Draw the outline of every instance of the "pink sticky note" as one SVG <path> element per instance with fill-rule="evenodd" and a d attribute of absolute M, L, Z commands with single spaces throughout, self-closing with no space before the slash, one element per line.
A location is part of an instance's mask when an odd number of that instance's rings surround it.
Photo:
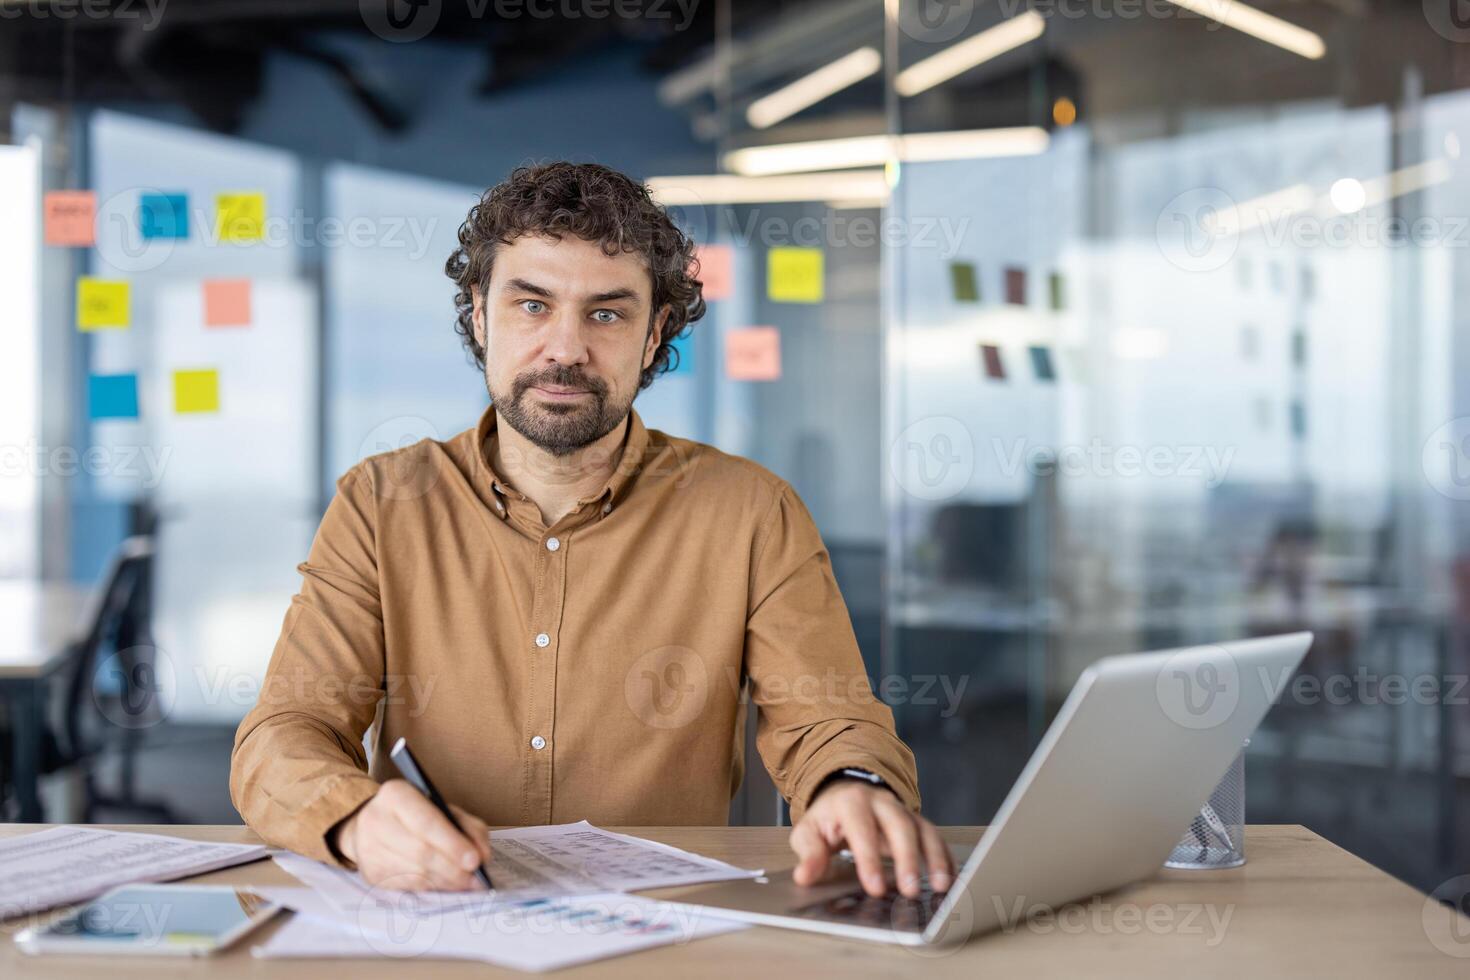
<path fill-rule="evenodd" d="M 69 190 L 48 192 L 43 199 L 44 233 L 45 244 L 49 246 L 92 246 L 95 241 L 96 196 L 94 191 Z"/>
<path fill-rule="evenodd" d="M 780 334 L 778 328 L 771 326 L 758 326 L 733 330 L 725 335 L 725 368 L 727 377 L 732 380 L 751 381 L 773 381 L 779 379 L 781 373 L 780 350 Z"/>
<path fill-rule="evenodd" d="M 248 326 L 251 321 L 251 304 L 250 281 L 246 279 L 218 279 L 203 281 L 205 325 L 210 327 L 227 326 Z"/>
<path fill-rule="evenodd" d="M 732 273 L 733 255 L 731 247 L 726 245 L 706 245 L 697 247 L 696 255 L 699 265 L 698 277 L 703 284 L 703 297 L 707 300 L 720 300 L 728 298 L 733 292 Z"/>

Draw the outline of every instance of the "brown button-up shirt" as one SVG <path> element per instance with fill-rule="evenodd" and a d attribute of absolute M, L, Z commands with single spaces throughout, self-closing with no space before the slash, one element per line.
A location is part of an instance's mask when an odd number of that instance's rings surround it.
<path fill-rule="evenodd" d="M 890 710 L 873 696 L 825 548 L 809 514 L 787 483 L 750 461 L 647 428 L 631 413 L 619 463 L 605 488 L 547 528 L 535 504 L 497 476 L 489 463 L 497 416 L 491 407 L 476 428 L 443 442 L 430 440 L 361 461 L 340 479 L 305 562 L 257 703 L 237 730 L 231 773 L 232 800 L 249 825 L 270 843 L 329 861 L 326 833 L 371 797 L 380 781 L 397 775 L 386 750 L 404 735 L 445 796 L 495 826 L 590 821 L 610 825 L 723 824 L 743 776 L 745 700 L 758 706 L 757 749 L 797 820 L 822 779 L 848 765 L 875 771 L 914 810 L 919 804 L 913 755 L 895 734 Z"/>

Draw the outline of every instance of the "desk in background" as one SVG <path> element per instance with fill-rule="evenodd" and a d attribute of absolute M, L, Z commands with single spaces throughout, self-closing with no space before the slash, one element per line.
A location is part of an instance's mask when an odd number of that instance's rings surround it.
<path fill-rule="evenodd" d="M 1300 826 L 1252 826 L 1247 829 L 1247 865 L 1213 873 L 1162 870 L 1156 878 L 1079 906 L 1077 915 L 1063 915 L 1048 928 L 1024 925 L 1009 933 L 992 933 L 955 948 L 909 950 L 780 929 L 760 928 L 612 959 L 562 972 L 556 975 L 630 978 L 711 976 L 1000 977 L 1044 975 L 1142 978 L 1280 976 L 1463 978 L 1470 968 L 1470 920 L 1456 940 L 1445 917 L 1423 919 L 1426 897 Z M 279 926 L 274 924 L 217 958 L 187 962 L 142 958 L 26 957 L 8 939 L 26 919 L 0 925 L 0 976 L 38 979 L 89 976 L 103 970 L 113 980 L 156 980 L 164 963 L 168 977 L 317 979 L 335 968 L 357 980 L 405 976 L 403 960 L 355 960 L 338 968 L 323 960 L 255 960 L 248 949 Z M 747 867 L 781 868 L 793 864 L 784 828 L 611 828 L 664 842 Z M 415 959 L 411 972 L 416 979 L 524 976 L 483 964 Z M 197 881 L 233 885 L 297 883 L 272 863 L 260 862 L 197 877 Z M 116 830 L 142 830 L 213 841 L 259 843 L 259 838 L 243 827 L 211 826 L 120 827 Z M 945 828 L 942 833 L 953 843 L 974 843 L 983 828 Z M 34 826 L 0 824 L 0 837 L 37 830 Z M 661 897 L 694 894 L 696 887 L 646 893 Z"/>
<path fill-rule="evenodd" d="M 67 584 L 20 580 L 0 582 L 0 698 L 7 704 L 13 735 L 10 777 L 14 785 L 22 821 L 39 821 L 42 817 L 38 786 L 41 763 L 43 722 L 49 680 L 65 658 L 68 645 L 84 631 L 88 622 L 90 591 Z"/>

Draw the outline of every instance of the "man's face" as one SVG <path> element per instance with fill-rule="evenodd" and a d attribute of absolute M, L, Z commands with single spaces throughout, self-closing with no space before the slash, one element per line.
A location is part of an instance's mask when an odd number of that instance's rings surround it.
<path fill-rule="evenodd" d="M 637 393 L 640 374 L 652 361 L 668 311 L 665 307 L 650 330 L 652 281 L 641 257 L 633 252 L 607 256 L 598 244 L 570 236 L 559 239 L 525 235 L 497 251 L 489 284 L 474 290 L 474 320 L 477 341 L 486 349 L 486 383 L 499 416 L 526 440 L 556 455 L 566 455 L 612 432 L 626 418 Z"/>

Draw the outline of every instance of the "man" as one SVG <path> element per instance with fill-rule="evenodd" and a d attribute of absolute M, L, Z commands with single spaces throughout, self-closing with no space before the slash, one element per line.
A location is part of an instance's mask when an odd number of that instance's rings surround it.
<path fill-rule="evenodd" d="M 305 564 L 257 705 L 238 729 L 232 762 L 231 797 L 246 821 L 270 843 L 359 869 L 369 882 L 424 889 L 472 889 L 472 870 L 490 855 L 485 826 L 591 821 L 607 825 L 723 824 L 743 776 L 744 692 L 758 707 L 757 749 L 792 811 L 798 882 L 814 882 L 840 847 L 850 847 L 864 888 L 875 896 L 887 890 L 880 858 L 891 855 L 900 892 L 917 896 L 924 872 L 940 891 L 951 884 L 953 864 L 934 827 L 920 816 L 913 756 L 895 734 L 890 711 L 873 697 L 825 548 L 807 511 L 786 483 L 752 462 L 644 427 L 631 402 L 671 361 L 671 341 L 705 312 L 690 243 L 637 182 L 604 167 L 563 162 L 519 169 L 472 207 L 446 269 L 457 285 L 458 330 L 485 378 L 492 404 L 476 427 L 444 442 L 430 440 L 361 461 L 340 479 Z M 406 737 L 468 832 L 462 833 L 394 772 L 385 748 Z M 362 743 L 380 708 L 371 767 Z"/>

